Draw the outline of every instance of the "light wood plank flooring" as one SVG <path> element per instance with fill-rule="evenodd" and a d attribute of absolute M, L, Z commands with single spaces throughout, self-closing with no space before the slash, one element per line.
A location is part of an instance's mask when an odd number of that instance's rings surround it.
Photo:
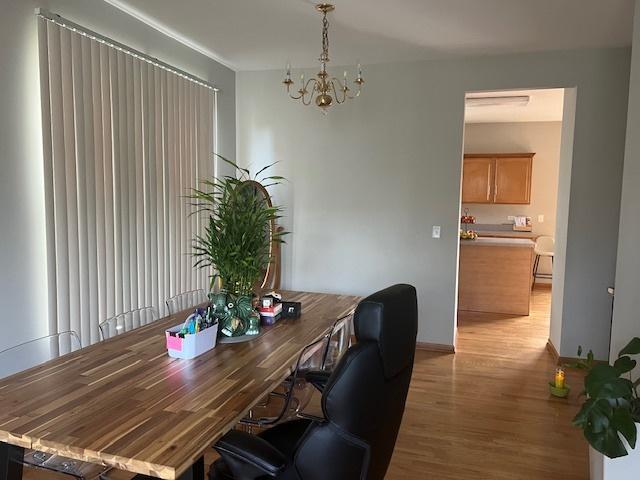
<path fill-rule="evenodd" d="M 519 317 L 464 312 L 460 314 L 456 355 L 449 355 L 418 352 L 405 416 L 387 479 L 490 480 L 588 480 L 587 448 L 580 431 L 571 426 L 571 420 L 578 408 L 577 395 L 581 389 L 581 379 L 571 371 L 567 378 L 573 390 L 568 401 L 550 397 L 547 385 L 555 369 L 554 361 L 546 349 L 549 328 L 550 290 L 538 289 L 533 291 L 531 316 Z"/>
<path fill-rule="evenodd" d="M 550 290 L 537 289 L 533 292 L 531 315 L 527 317 L 467 313 L 460 314 L 456 355 L 418 351 L 414 372 L 403 423 L 387 478 L 393 480 L 588 480 L 587 447 L 579 431 L 571 426 L 571 420 L 578 408 L 577 394 L 580 390 L 581 379 L 570 371 L 567 381 L 574 387 L 569 400 L 554 399 L 548 395 L 547 383 L 552 377 L 555 365 L 545 347 L 548 337 Z M 31 470 L 25 479 L 64 478 L 47 474 L 34 475 Z M 205 458 L 209 464 L 216 456 L 213 452 Z M 116 479 L 131 477 L 115 474 Z"/>

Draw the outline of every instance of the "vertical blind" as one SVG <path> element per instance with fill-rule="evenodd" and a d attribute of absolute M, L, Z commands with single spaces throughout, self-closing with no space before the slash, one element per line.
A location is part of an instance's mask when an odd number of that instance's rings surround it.
<path fill-rule="evenodd" d="M 114 315 L 151 305 L 164 314 L 166 299 L 176 294 L 208 286 L 207 272 L 194 269 L 190 253 L 193 238 L 201 222 L 186 197 L 200 179 L 213 175 L 213 165 L 216 95 L 212 89 L 129 53 L 43 18 L 38 17 L 43 126 L 50 333 L 69 330 L 78 332 L 84 345 L 99 340 L 98 323 Z"/>

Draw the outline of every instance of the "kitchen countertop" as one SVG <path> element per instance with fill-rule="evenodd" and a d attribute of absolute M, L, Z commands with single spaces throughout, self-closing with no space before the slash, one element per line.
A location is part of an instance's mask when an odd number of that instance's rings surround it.
<path fill-rule="evenodd" d="M 502 238 L 484 237 L 480 237 L 474 240 L 467 240 L 461 239 L 460 242 L 461 246 L 491 246 L 510 247 L 533 248 L 535 244 L 533 240 L 525 238 Z"/>
<path fill-rule="evenodd" d="M 541 235 L 532 232 L 514 231 L 504 231 L 478 230 L 477 232 L 480 237 L 488 237 L 511 238 L 516 238 L 535 239 Z"/>

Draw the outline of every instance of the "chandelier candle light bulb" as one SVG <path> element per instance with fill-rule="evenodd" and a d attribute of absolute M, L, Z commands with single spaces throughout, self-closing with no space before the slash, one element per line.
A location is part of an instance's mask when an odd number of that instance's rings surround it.
<path fill-rule="evenodd" d="M 305 83 L 304 74 L 301 75 L 301 87 L 295 95 L 291 91 L 291 85 L 295 82 L 291 81 L 291 68 L 289 63 L 287 64 L 286 75 L 283 82 L 289 95 L 292 99 L 299 100 L 305 105 L 310 105 L 312 101 L 326 113 L 328 108 L 335 103 L 342 104 L 348 99 L 352 99 L 360 96 L 363 83 L 361 63 L 357 67 L 357 76 L 354 82 L 356 90 L 355 94 L 350 94 L 350 89 L 347 83 L 348 74 L 345 69 L 343 80 L 330 76 L 326 68 L 329 61 L 329 44 L 328 31 L 329 23 L 326 15 L 335 9 L 334 5 L 327 3 L 316 4 L 316 8 L 322 15 L 322 51 L 319 58 L 320 70 L 316 76 L 311 78 Z M 305 88 L 310 85 L 310 89 Z"/>

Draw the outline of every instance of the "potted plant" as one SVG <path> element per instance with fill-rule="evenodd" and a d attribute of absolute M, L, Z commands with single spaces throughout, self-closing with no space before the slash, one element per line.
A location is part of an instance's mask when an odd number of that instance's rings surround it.
<path fill-rule="evenodd" d="M 267 198 L 256 188 L 257 184 L 269 187 L 279 184 L 283 177 L 266 174 L 274 164 L 266 166 L 252 176 L 248 170 L 219 155 L 220 159 L 233 167 L 236 175 L 202 180 L 200 189 L 193 189 L 190 196 L 196 208 L 196 213 L 205 216 L 205 231 L 195 237 L 193 246 L 194 250 L 195 267 L 210 269 L 210 300 L 220 324 L 221 335 L 233 337 L 256 334 L 259 330 L 259 314 L 251 307 L 254 286 L 271 262 L 271 242 L 282 242 L 282 236 L 288 233 L 274 228 L 275 222 L 281 215 L 281 207 L 271 205 Z M 220 292 L 213 292 L 217 279 L 221 286 Z"/>
<path fill-rule="evenodd" d="M 587 371 L 584 381 L 584 391 L 585 401 L 572 423 L 583 430 L 584 435 L 590 446 L 591 480 L 626 480 L 637 479 L 640 471 L 640 448 L 636 448 L 637 435 L 640 425 L 640 396 L 638 390 L 640 379 L 632 379 L 632 372 L 638 363 L 631 357 L 640 354 L 640 338 L 635 337 L 619 353 L 613 365 L 594 362 L 592 352 L 589 352 L 586 360 L 570 366 L 581 368 Z M 580 348 L 577 356 L 581 355 Z"/>

